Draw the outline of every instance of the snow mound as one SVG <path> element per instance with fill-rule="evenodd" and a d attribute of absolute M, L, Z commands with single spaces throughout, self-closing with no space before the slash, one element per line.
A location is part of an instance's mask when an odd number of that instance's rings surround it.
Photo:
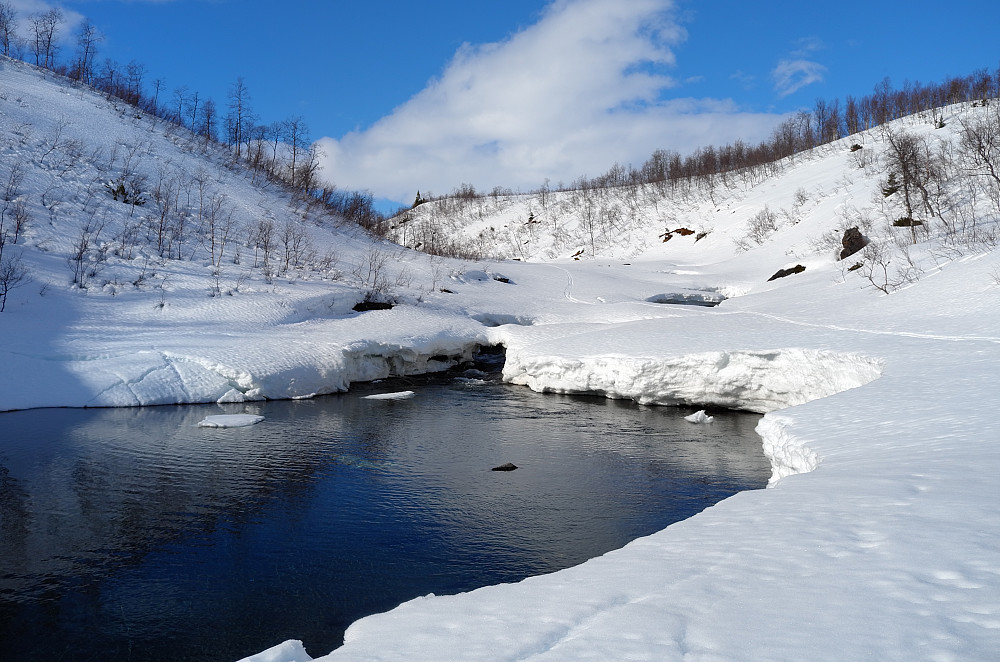
<path fill-rule="evenodd" d="M 309 656 L 300 640 L 289 640 L 271 648 L 251 656 L 242 659 L 237 662 L 311 662 L 313 658 Z"/>
<path fill-rule="evenodd" d="M 202 420 L 198 425 L 199 427 L 214 428 L 222 428 L 245 427 L 254 425 L 264 420 L 263 416 L 247 414 L 229 414 L 227 415 L 215 415 L 209 416 Z"/>
<path fill-rule="evenodd" d="M 714 417 L 707 415 L 704 410 L 699 410 L 698 412 L 684 417 L 686 421 L 697 424 L 710 424 L 714 422 Z"/>

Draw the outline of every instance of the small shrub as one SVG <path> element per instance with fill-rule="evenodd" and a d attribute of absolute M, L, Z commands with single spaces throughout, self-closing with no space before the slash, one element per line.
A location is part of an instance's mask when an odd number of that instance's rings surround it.
<path fill-rule="evenodd" d="M 766 206 L 751 218 L 747 223 L 747 230 L 744 236 L 736 240 L 737 246 L 740 250 L 747 251 L 755 245 L 762 245 L 777 229 L 777 215 Z"/>
<path fill-rule="evenodd" d="M 147 200 L 140 186 L 136 181 L 130 180 L 121 177 L 117 179 L 105 182 L 104 187 L 113 198 L 117 201 L 134 206 L 144 206 Z"/>

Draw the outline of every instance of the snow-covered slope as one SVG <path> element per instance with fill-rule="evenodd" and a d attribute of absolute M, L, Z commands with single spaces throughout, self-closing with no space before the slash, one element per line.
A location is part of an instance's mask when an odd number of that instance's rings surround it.
<path fill-rule="evenodd" d="M 505 378 L 540 390 L 587 391 L 646 402 L 737 406 L 767 413 L 758 428 L 775 470 L 771 489 L 737 495 L 680 524 L 569 570 L 456 596 L 426 597 L 351 626 L 345 646 L 322 659 L 411 660 L 747 659 L 808 660 L 994 659 L 1000 647 L 1000 528 L 994 476 L 1000 468 L 995 381 L 1000 358 L 1000 257 L 983 237 L 997 222 L 989 197 L 952 180 L 945 188 L 954 231 L 937 230 L 907 249 L 908 228 L 889 229 L 885 221 L 899 216 L 899 197 L 883 197 L 883 142 L 877 131 L 798 157 L 770 179 L 685 189 L 675 198 L 638 193 L 634 223 L 593 221 L 594 236 L 575 232 L 572 214 L 547 220 L 528 198 L 506 201 L 511 220 L 539 216 L 531 262 L 466 262 L 433 258 L 369 240 L 275 187 L 264 191 L 212 149 L 201 155 L 189 137 L 85 91 L 46 79 L 29 67 L 4 60 L 0 62 L 0 187 L 19 169 L 16 195 L 31 219 L 14 245 L 33 280 L 12 291 L 0 319 L 0 409 L 40 406 L 128 405 L 186 401 L 230 402 L 219 413 L 239 413 L 238 401 L 262 397 L 297 397 L 343 389 L 353 380 L 445 367 L 482 344 L 502 342 L 508 349 Z M 261 219 L 308 234 L 310 251 L 261 264 L 255 233 Z M 962 121 L 988 109 L 949 108 L 944 130 L 916 117 L 896 126 L 951 146 Z M 183 194 L 166 211 L 174 231 L 168 252 L 160 244 L 156 184 L 163 180 Z M 143 174 L 148 201 L 140 207 L 116 201 L 104 183 Z M 855 225 L 883 249 L 838 262 L 841 232 Z M 350 308 L 373 290 L 400 301 L 392 310 L 355 313 Z M 301 644 L 289 640 L 258 660 L 309 660 Z M 686 298 L 716 299 L 730 297 L 715 308 L 655 303 Z M 768 282 L 776 270 L 802 264 L 806 271 Z M 870 268 L 881 258 L 888 266 L 886 280 Z M 224 196 L 213 227 L 209 202 Z M 219 249 L 226 218 L 235 234 Z M 772 230 L 760 214 L 765 206 L 776 215 Z"/>

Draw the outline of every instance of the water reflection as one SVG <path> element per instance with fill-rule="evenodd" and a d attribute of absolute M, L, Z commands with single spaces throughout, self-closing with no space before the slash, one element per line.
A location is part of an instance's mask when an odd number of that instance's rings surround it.
<path fill-rule="evenodd" d="M 203 416 L 223 412 L 216 406 L 14 412 L 0 416 L 0 644 L 5 657 L 36 660 L 129 659 L 133 660 L 236 659 L 292 637 L 301 638 L 315 655 L 337 647 L 349 622 L 418 595 L 459 591 L 563 568 L 608 551 L 690 515 L 738 490 L 763 487 L 770 472 L 753 431 L 758 416 L 721 414 L 710 427 L 684 423 L 685 412 L 596 399 L 536 394 L 521 388 L 477 382 L 454 382 L 423 388 L 410 400 L 364 400 L 356 393 L 307 401 L 261 403 L 223 411 L 265 415 L 266 421 L 249 428 L 198 429 Z M 490 472 L 490 468 L 509 460 L 521 468 L 511 473 Z"/>

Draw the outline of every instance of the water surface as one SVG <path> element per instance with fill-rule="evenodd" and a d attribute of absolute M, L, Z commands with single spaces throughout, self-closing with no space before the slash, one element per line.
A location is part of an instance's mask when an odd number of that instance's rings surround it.
<path fill-rule="evenodd" d="M 366 390 L 305 401 L 96 410 L 38 410 L 0 414 L 0 658 L 14 660 L 235 660 L 291 638 L 301 639 L 314 657 L 338 647 L 350 622 L 425 593 L 452 593 L 558 570 L 597 556 L 687 517 L 740 490 L 763 488 L 771 472 L 753 430 L 759 416 L 717 412 L 713 425 L 693 425 L 682 420 L 691 410 L 646 407 L 602 399 L 536 394 L 522 388 L 474 379 L 419 386 L 415 397 L 404 400 L 365 400 Z M 262 423 L 247 428 L 209 429 L 196 427 L 206 415 L 245 412 L 266 416 Z M 510 473 L 489 470 L 507 461 L 520 467 Z"/>

